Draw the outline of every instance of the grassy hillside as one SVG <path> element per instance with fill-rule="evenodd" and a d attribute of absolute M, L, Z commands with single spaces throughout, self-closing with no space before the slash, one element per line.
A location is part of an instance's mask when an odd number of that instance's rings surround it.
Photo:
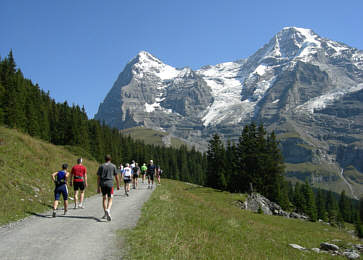
<path fill-rule="evenodd" d="M 347 232 L 324 224 L 257 214 L 242 210 L 234 205 L 235 200 L 244 200 L 246 196 L 239 194 L 232 194 L 190 184 L 164 179 L 162 185 L 155 190 L 151 198 L 144 206 L 141 217 L 136 228 L 121 235 L 126 235 L 126 245 L 129 245 L 129 259 L 345 259 L 340 257 L 301 251 L 292 248 L 287 245 L 293 242 L 307 248 L 319 247 L 320 243 L 337 239 L 342 241 L 337 243 L 341 246 L 350 242 L 359 243 Z"/>
<path fill-rule="evenodd" d="M 145 144 L 150 144 L 162 146 L 166 146 L 162 139 L 168 135 L 168 133 L 158 131 L 151 129 L 139 127 L 134 127 L 136 128 L 132 128 L 121 130 L 121 133 L 125 135 L 129 135 L 134 139 L 140 140 L 144 141 Z M 178 148 L 182 145 L 186 145 L 186 143 L 181 140 L 177 138 L 171 137 L 170 139 L 171 143 L 171 147 Z"/>
<path fill-rule="evenodd" d="M 76 162 L 77 156 L 70 153 L 69 148 L 59 147 L 40 140 L 35 139 L 29 136 L 12 129 L 0 127 L 0 195 L 0 225 L 23 218 L 31 214 L 44 211 L 50 209 L 54 198 L 53 192 L 54 186 L 50 176 L 54 172 L 60 170 L 63 163 L 67 163 L 71 168 Z M 83 164 L 87 167 L 88 173 L 88 182 L 89 186 L 86 191 L 86 195 L 91 195 L 95 194 L 96 188 L 96 173 L 98 166 L 97 162 L 85 159 Z M 71 189 L 70 196 L 73 196 L 73 190 Z M 78 150 L 78 154 L 83 153 Z M 73 201 L 69 200 L 70 204 Z"/>

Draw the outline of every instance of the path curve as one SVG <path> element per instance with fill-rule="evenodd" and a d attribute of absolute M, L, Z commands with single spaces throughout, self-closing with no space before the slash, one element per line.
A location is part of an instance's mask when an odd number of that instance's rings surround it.
<path fill-rule="evenodd" d="M 101 195 L 96 195 L 85 200 L 85 209 L 73 209 L 73 204 L 71 200 L 67 216 L 63 216 L 63 210 L 57 210 L 57 218 L 52 218 L 51 212 L 40 214 L 36 214 L 23 220 L 0 228 L 0 259 L 17 259 L 21 260 L 34 259 L 87 259 L 91 260 L 108 259 L 121 259 L 120 245 L 117 245 L 116 234 L 116 230 L 131 228 L 135 226 L 140 215 L 142 205 L 147 201 L 153 191 L 147 188 L 146 184 L 139 183 L 138 190 L 131 190 L 129 198 L 125 196 L 122 190 L 115 192 L 111 213 L 112 219 L 111 223 L 100 218 L 103 216 L 102 199 Z"/>

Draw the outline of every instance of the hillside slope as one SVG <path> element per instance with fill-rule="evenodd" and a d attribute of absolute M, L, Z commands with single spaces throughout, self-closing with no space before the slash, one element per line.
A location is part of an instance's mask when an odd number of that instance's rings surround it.
<path fill-rule="evenodd" d="M 71 168 L 76 162 L 77 156 L 73 154 L 67 149 L 63 147 L 53 145 L 43 141 L 36 139 L 12 129 L 0 127 L 0 192 L 2 195 L 0 199 L 0 225 L 23 218 L 34 213 L 44 211 L 52 207 L 54 185 L 50 178 L 51 173 L 60 170 L 63 163 L 67 163 Z M 98 166 L 98 162 L 84 159 L 84 164 L 87 168 L 88 172 L 88 182 L 89 186 L 86 191 L 86 196 L 95 194 L 96 188 L 96 173 Z M 73 190 L 70 190 L 70 196 L 73 197 Z"/>
<path fill-rule="evenodd" d="M 182 146 L 183 145 L 187 145 L 188 142 L 184 142 L 183 140 L 173 137 L 169 134 L 165 132 L 155 130 L 142 127 L 134 127 L 132 128 L 124 129 L 119 131 L 123 134 L 131 136 L 134 139 L 140 140 L 144 142 L 145 144 L 162 146 L 169 147 L 178 148 Z"/>
<path fill-rule="evenodd" d="M 256 214 L 241 209 L 235 206 L 235 201 L 246 199 L 244 194 L 233 194 L 199 186 L 193 184 L 163 179 L 161 184 L 153 193 L 150 199 L 145 204 L 137 227 L 126 234 L 126 244 L 130 245 L 130 259 L 340 259 L 340 257 L 317 253 L 310 251 L 301 251 L 291 248 L 288 244 L 298 244 L 306 248 L 319 248 L 320 243 L 330 241 L 342 247 L 350 243 L 357 244 L 362 243 L 346 231 L 320 223 L 315 223 L 294 219 Z M 121 232 L 122 237 L 125 232 Z"/>

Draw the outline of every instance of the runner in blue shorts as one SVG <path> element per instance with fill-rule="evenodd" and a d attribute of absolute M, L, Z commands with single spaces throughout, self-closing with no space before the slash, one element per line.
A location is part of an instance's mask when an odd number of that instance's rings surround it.
<path fill-rule="evenodd" d="M 62 166 L 62 170 L 54 173 L 51 175 L 52 179 L 55 184 L 55 188 L 54 193 L 55 198 L 53 206 L 53 212 L 52 216 L 56 218 L 56 212 L 61 194 L 62 194 L 64 202 L 64 215 L 68 214 L 67 213 L 68 207 L 68 195 L 67 180 L 69 176 L 69 172 L 67 172 L 68 165 L 67 164 L 63 164 Z"/>

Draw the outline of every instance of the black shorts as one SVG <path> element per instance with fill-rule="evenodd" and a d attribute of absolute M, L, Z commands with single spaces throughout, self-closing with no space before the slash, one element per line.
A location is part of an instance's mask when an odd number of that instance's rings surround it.
<path fill-rule="evenodd" d="M 147 176 L 149 179 L 153 181 L 154 179 L 154 174 L 147 174 Z"/>
<path fill-rule="evenodd" d="M 138 174 L 133 174 L 133 178 L 135 179 L 139 177 Z"/>
<path fill-rule="evenodd" d="M 130 183 L 131 182 L 131 178 L 129 177 L 124 177 L 123 179 L 125 184 L 128 183 Z"/>
<path fill-rule="evenodd" d="M 113 187 L 105 186 L 101 186 L 101 191 L 103 196 L 107 195 L 109 198 L 112 197 L 113 197 Z"/>
<path fill-rule="evenodd" d="M 73 182 L 74 191 L 81 190 L 82 192 L 85 188 L 85 183 L 83 182 Z"/>

